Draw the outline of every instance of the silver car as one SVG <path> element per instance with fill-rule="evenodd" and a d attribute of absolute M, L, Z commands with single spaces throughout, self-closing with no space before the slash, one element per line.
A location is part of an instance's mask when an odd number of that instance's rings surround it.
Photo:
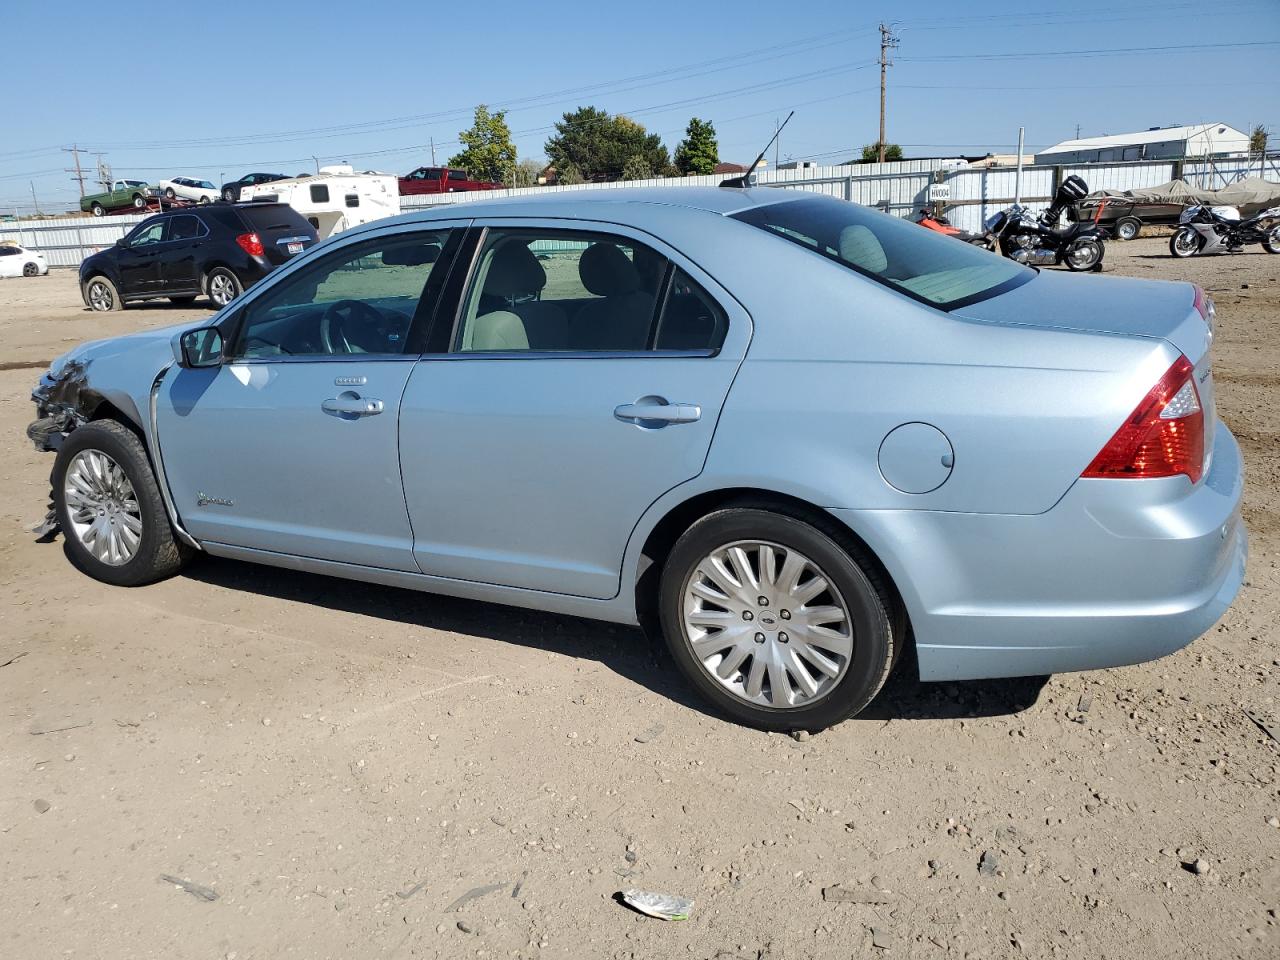
<path fill-rule="evenodd" d="M 55 361 L 35 391 L 39 419 L 28 430 L 39 448 L 56 451 L 49 527 L 61 527 L 73 563 L 98 580 L 132 586 L 172 575 L 200 553 L 660 629 L 686 678 L 726 715 L 763 729 L 820 729 L 861 711 L 908 649 L 923 681 L 1035 675 L 1140 662 L 1178 650 L 1215 623 L 1241 586 L 1246 554 L 1240 449 L 1215 414 L 1210 358 L 1215 308 L 1196 286 L 1034 270 L 866 208 L 798 190 L 612 189 L 442 206 L 346 231 L 290 262 L 209 321 L 86 344 Z"/>

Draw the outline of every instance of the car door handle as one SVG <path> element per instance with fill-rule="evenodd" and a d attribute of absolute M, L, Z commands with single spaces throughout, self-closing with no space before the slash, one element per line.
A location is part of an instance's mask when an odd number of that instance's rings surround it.
<path fill-rule="evenodd" d="M 353 418 L 377 415 L 383 412 L 384 404 L 380 399 L 365 398 L 354 395 L 344 395 L 339 397 L 325 400 L 321 405 L 323 411 L 330 414 L 342 415 Z"/>
<path fill-rule="evenodd" d="M 671 403 L 660 397 L 645 397 L 638 401 L 617 406 L 614 411 L 614 417 L 624 422 L 639 423 L 652 422 L 668 424 L 696 422 L 701 416 L 700 405 L 689 403 Z"/>

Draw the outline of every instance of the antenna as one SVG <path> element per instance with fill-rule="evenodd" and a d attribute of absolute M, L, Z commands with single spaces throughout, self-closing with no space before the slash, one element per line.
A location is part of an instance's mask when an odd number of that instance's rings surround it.
<path fill-rule="evenodd" d="M 747 170 L 741 176 L 722 181 L 720 187 L 745 188 L 750 186 L 750 179 L 756 168 L 761 163 L 769 149 L 777 139 L 794 114 L 793 109 L 784 121 L 777 128 L 773 136 Z"/>

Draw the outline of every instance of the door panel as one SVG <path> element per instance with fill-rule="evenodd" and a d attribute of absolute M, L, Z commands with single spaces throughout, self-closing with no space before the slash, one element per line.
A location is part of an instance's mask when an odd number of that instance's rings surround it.
<path fill-rule="evenodd" d="M 412 534 L 404 504 L 396 446 L 396 407 L 414 364 L 411 360 L 336 360 L 233 362 L 214 369 L 171 369 L 160 389 L 157 412 L 159 443 L 174 500 L 188 530 L 197 539 L 337 561 L 413 571 Z M 365 416 L 323 409 L 357 398 L 382 401 L 382 412 Z"/>
<path fill-rule="evenodd" d="M 728 350 L 713 358 L 565 358 L 490 359 L 479 357 L 428 359 L 416 364 L 401 409 L 401 456 L 407 502 L 415 531 L 415 556 L 423 572 L 433 575 L 598 598 L 616 595 L 622 557 L 631 531 L 645 509 L 664 492 L 701 472 L 721 407 L 739 362 Z M 616 417 L 616 407 L 652 396 L 700 407 L 698 420 L 643 426 Z"/>

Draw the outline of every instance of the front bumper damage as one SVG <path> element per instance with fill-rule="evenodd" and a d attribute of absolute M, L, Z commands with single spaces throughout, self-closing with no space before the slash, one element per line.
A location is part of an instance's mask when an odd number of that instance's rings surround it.
<path fill-rule="evenodd" d="M 63 365 L 55 375 L 52 368 L 44 373 L 32 393 L 32 398 L 36 405 L 37 418 L 27 426 L 26 433 L 38 452 L 57 452 L 68 434 L 87 419 L 92 410 L 92 396 L 86 385 L 87 362 L 73 361 Z M 51 485 L 48 507 L 45 518 L 31 530 L 40 539 L 50 539 L 58 532 L 59 527 Z"/>

